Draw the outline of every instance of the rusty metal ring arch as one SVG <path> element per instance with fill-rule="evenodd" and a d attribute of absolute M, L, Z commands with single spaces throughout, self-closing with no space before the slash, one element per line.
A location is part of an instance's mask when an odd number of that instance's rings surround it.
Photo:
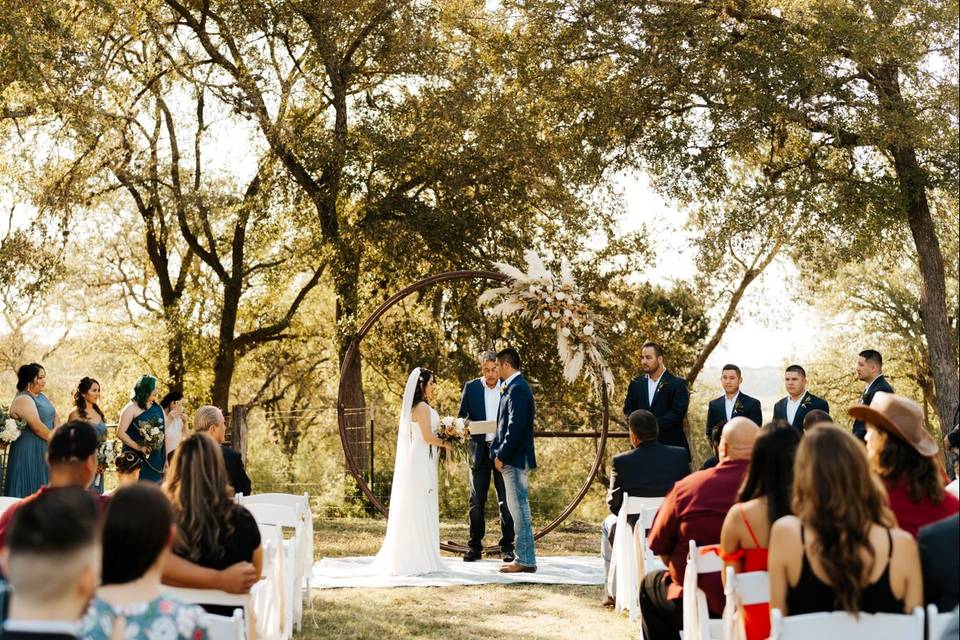
<path fill-rule="evenodd" d="M 461 280 L 485 279 L 504 283 L 510 279 L 499 272 L 479 270 L 462 270 L 436 274 L 413 283 L 392 296 L 378 307 L 367 319 L 352 340 L 343 358 L 338 389 L 338 424 L 341 443 L 349 470 L 361 491 L 367 498 L 385 517 L 389 518 L 388 509 L 374 494 L 363 478 L 357 462 L 350 453 L 347 434 L 346 413 L 343 400 L 346 383 L 346 372 L 358 356 L 360 343 L 382 316 L 391 308 L 410 295 L 437 284 Z M 609 400 L 607 388 L 604 384 L 600 390 L 602 406 L 601 432 L 549 432 L 552 437 L 600 437 L 597 453 L 588 475 L 579 491 L 561 513 L 548 524 L 534 534 L 534 539 L 540 539 L 560 525 L 577 507 L 586 495 L 602 463 L 609 429 Z M 441 541 L 441 549 L 452 552 L 466 552 L 466 545 Z M 487 546 L 484 551 L 496 551 L 498 546 Z"/>

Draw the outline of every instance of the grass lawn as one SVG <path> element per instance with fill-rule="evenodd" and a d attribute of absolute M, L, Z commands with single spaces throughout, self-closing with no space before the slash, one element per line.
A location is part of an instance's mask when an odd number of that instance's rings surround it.
<path fill-rule="evenodd" d="M 434 638 L 448 640 L 515 638 L 546 639 L 562 638 L 605 639 L 634 638 L 638 633 L 638 623 L 631 624 L 626 616 L 600 606 L 601 586 L 537 585 L 483 585 L 473 586 L 379 589 L 335 589 L 315 591 L 314 606 L 305 613 L 303 633 L 297 638 L 341 638 L 345 640 L 367 638 Z M 338 519 L 315 521 L 315 554 L 317 559 L 327 556 L 359 556 L 376 554 L 385 530 L 385 520 Z M 592 555 L 598 552 L 598 526 L 572 522 L 549 535 L 537 545 L 538 553 L 546 555 Z M 462 542 L 467 539 L 467 524 L 443 524 L 441 537 Z"/>

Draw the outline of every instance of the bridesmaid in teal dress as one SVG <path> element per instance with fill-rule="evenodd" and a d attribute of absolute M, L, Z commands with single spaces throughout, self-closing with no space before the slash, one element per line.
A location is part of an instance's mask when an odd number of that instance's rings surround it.
<path fill-rule="evenodd" d="M 139 453 L 144 460 L 140 475 L 140 481 L 161 482 L 164 468 L 164 451 L 163 443 L 154 450 L 143 444 L 142 427 L 146 422 L 158 422 L 163 428 L 164 420 L 164 413 L 157 401 L 157 379 L 144 374 L 136 383 L 131 400 L 122 410 L 118 425 L 117 434 L 123 445 L 122 451 L 133 451 Z"/>
<path fill-rule="evenodd" d="M 49 481 L 49 470 L 45 457 L 46 450 L 51 431 L 59 424 L 59 419 L 52 404 L 43 392 L 46 382 L 46 373 L 42 365 L 34 363 L 21 366 L 18 371 L 17 395 L 10 407 L 10 413 L 12 417 L 26 422 L 26 426 L 19 437 L 10 445 L 5 480 L 5 495 L 22 498 L 33 494 Z"/>
<path fill-rule="evenodd" d="M 68 416 L 68 421 L 79 420 L 91 424 L 96 430 L 99 444 L 106 440 L 107 430 L 104 414 L 98 405 L 101 393 L 100 385 L 98 381 L 90 377 L 82 377 L 74 393 L 74 403 L 75 407 Z M 90 488 L 98 494 L 104 494 L 104 472 L 99 469 Z"/>

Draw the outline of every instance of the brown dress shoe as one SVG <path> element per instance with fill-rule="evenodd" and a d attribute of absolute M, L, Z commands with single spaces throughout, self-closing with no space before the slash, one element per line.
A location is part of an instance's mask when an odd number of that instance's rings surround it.
<path fill-rule="evenodd" d="M 499 570 L 502 573 L 534 573 L 538 570 L 536 566 L 528 566 L 515 562 L 502 565 Z"/>
<path fill-rule="evenodd" d="M 609 608 L 613 608 L 615 605 L 615 599 L 610 596 L 605 596 L 601 603 L 603 607 Z"/>

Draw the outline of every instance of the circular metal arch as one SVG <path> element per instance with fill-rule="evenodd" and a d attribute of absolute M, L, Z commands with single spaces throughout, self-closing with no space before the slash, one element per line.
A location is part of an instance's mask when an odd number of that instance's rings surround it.
<path fill-rule="evenodd" d="M 413 283 L 392 296 L 378 307 L 367 319 L 352 340 L 344 356 L 341 368 L 337 403 L 339 433 L 348 468 L 361 491 L 385 517 L 389 517 L 388 509 L 373 493 L 363 478 L 358 465 L 349 451 L 343 400 L 346 381 L 345 373 L 358 356 L 360 343 L 370 330 L 388 310 L 410 295 L 434 285 L 450 281 L 482 279 L 505 282 L 510 279 L 500 272 L 477 270 L 461 270 L 433 275 Z M 603 407 L 600 433 L 593 432 L 590 437 L 600 437 L 597 453 L 588 475 L 578 493 L 557 517 L 534 535 L 534 539 L 540 539 L 561 524 L 576 508 L 587 494 L 603 460 L 609 425 L 609 399 L 606 385 L 602 384 L 600 392 Z M 548 437 L 584 437 L 591 432 L 535 432 L 534 436 L 541 435 Z M 452 552 L 462 552 L 468 550 L 465 544 L 441 541 L 441 549 Z M 484 551 L 496 551 L 498 546 L 487 546 Z"/>

